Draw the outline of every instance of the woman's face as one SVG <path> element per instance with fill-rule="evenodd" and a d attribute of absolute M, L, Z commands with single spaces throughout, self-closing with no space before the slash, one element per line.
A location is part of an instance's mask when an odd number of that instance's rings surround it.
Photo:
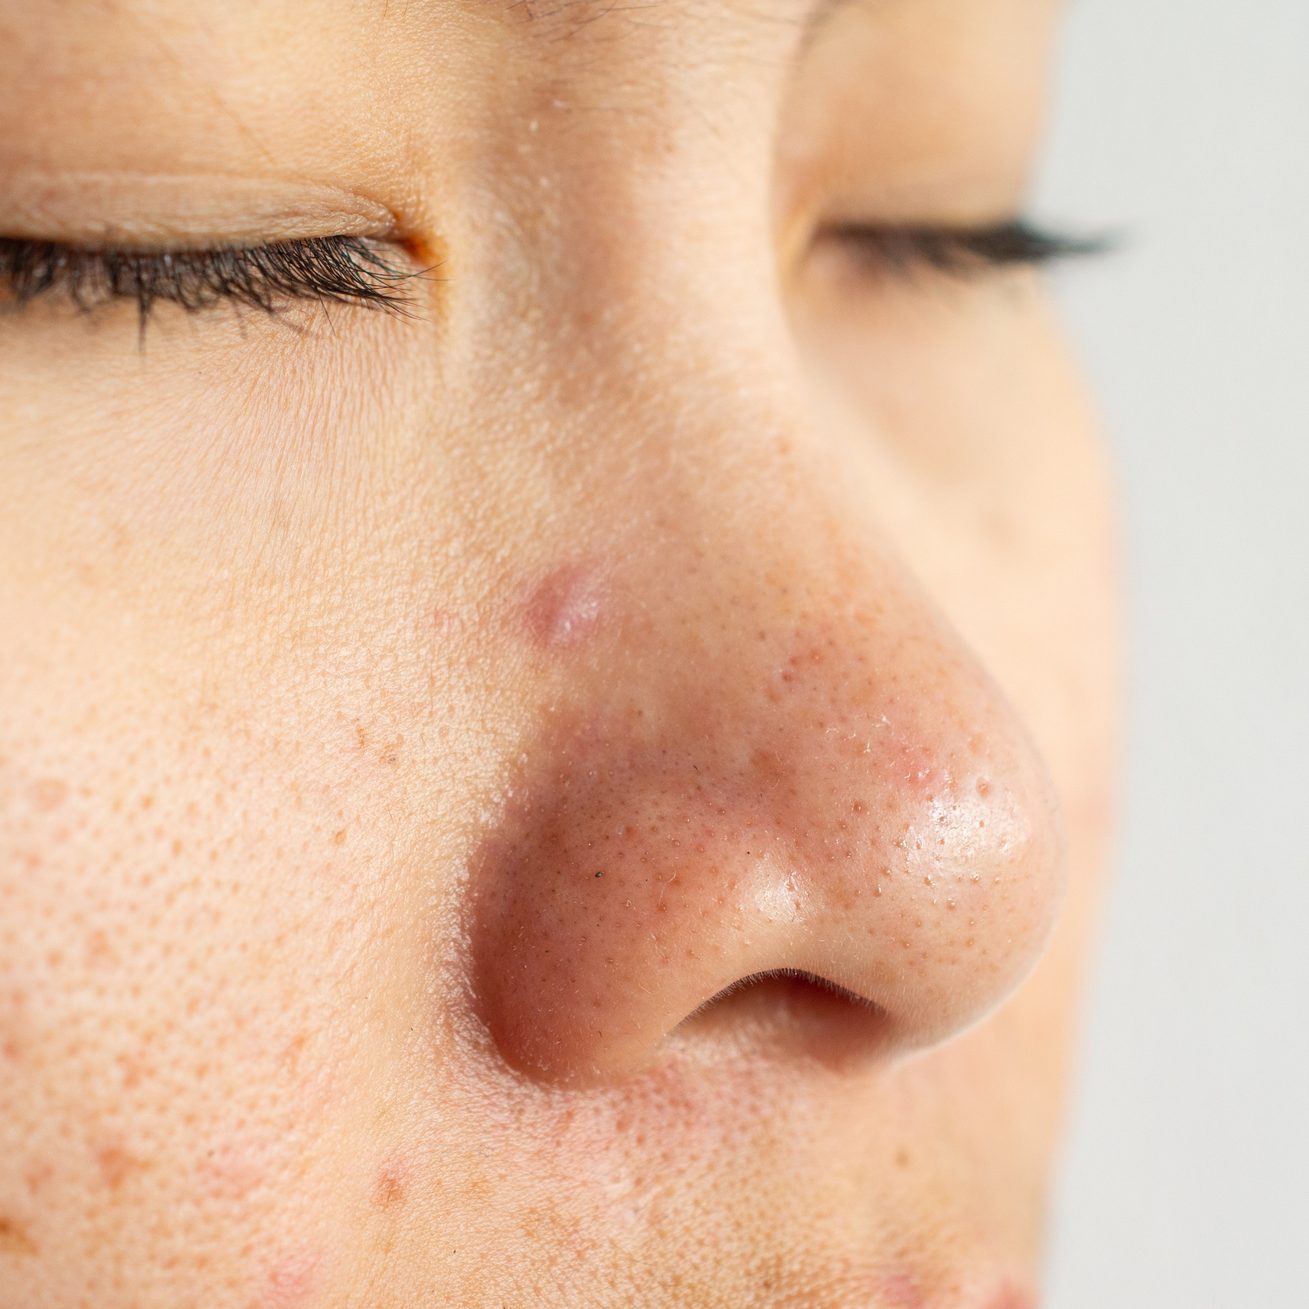
<path fill-rule="evenodd" d="M 843 0 L 806 15 L 802 0 L 280 0 L 0 1 L 0 489 L 0 1304 L 48 1309 L 631 1306 L 1016 1309 L 1032 1299 L 1081 958 L 1101 860 L 1112 718 L 1112 605 L 1106 483 L 1079 387 L 1033 270 L 990 263 L 1020 207 L 1037 143 L 1055 8 L 1044 0 Z M 398 314 L 324 285 L 325 267 L 346 284 L 395 295 Z M 234 286 L 277 312 L 226 302 Z"/>

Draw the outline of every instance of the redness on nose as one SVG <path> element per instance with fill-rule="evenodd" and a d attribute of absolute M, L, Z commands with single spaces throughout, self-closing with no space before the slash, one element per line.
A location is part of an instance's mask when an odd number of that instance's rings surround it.
<path fill-rule="evenodd" d="M 603 598 L 600 580 L 593 569 L 578 563 L 567 563 L 549 571 L 530 588 L 522 608 L 523 627 L 532 643 L 540 650 L 564 649 L 577 644 L 596 628 L 601 619 Z"/>

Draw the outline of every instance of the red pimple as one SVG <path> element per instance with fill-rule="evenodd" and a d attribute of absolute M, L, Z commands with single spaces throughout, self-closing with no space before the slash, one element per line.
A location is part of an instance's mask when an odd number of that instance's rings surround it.
<path fill-rule="evenodd" d="M 523 608 L 523 624 L 532 642 L 542 650 L 565 648 L 574 645 L 595 628 L 601 618 L 602 596 L 599 581 L 592 569 L 575 563 L 555 567 L 531 588 Z"/>

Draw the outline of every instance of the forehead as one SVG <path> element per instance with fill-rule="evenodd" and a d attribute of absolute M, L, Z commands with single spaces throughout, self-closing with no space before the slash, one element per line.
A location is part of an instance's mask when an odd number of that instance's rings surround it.
<path fill-rule="evenodd" d="M 959 31 L 974 36 L 1048 15 L 1059 0 L 226 0 L 218 5 L 186 0 L 0 0 L 0 101 L 16 99 L 35 70 L 46 80 L 47 92 L 60 91 L 59 77 L 103 79 L 148 98 L 154 80 L 197 75 L 246 95 L 255 82 L 302 81 L 311 74 L 332 83 L 374 73 L 369 92 L 379 99 L 393 99 L 418 80 L 439 91 L 518 72 L 496 59 L 525 59 L 538 69 L 570 65 L 574 75 L 632 62 L 634 58 L 715 64 L 735 59 L 734 75 L 748 76 L 752 67 L 803 51 L 822 34 L 852 19 L 876 28 L 889 43 L 956 45 Z M 302 100 L 302 112 L 321 110 L 321 95 Z M 380 70 L 403 62 L 399 77 L 381 76 Z M 139 86 L 123 86 L 128 75 L 138 75 Z"/>
<path fill-rule="evenodd" d="M 908 109 L 978 119 L 1026 114 L 1032 70 L 1043 64 L 1054 0 L 225 0 L 219 4 L 169 0 L 0 0 L 0 176 L 28 168 L 260 176 L 350 184 L 366 195 L 391 192 L 419 173 L 432 191 L 488 167 L 485 145 L 488 114 L 500 122 L 500 140 L 513 136 L 513 125 L 566 117 L 571 137 L 558 152 L 597 163 L 640 137 L 640 150 L 670 149 L 692 137 L 715 138 L 728 155 L 749 141 L 759 158 L 793 72 L 801 64 L 840 64 L 840 81 L 880 86 L 883 105 L 859 110 L 884 120 L 891 104 L 899 121 Z M 584 123 L 594 139 L 584 145 L 574 129 Z"/>

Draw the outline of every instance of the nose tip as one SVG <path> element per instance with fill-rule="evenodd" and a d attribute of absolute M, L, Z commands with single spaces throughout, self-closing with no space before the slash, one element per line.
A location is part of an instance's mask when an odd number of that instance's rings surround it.
<path fill-rule="evenodd" d="M 757 630 L 693 661 L 611 650 L 616 675 L 541 726 L 506 791 L 503 809 L 475 856 L 470 934 L 474 996 L 502 1059 L 525 1075 L 548 1082 L 590 1083 L 634 1075 L 686 1040 L 755 1040 L 784 1058 L 863 1051 L 870 1060 L 941 1041 L 985 1014 L 1018 983 L 1038 955 L 1060 898 L 1061 832 L 1045 773 L 1000 694 L 967 654 L 918 608 L 857 611 L 833 602 L 822 619 Z"/>

